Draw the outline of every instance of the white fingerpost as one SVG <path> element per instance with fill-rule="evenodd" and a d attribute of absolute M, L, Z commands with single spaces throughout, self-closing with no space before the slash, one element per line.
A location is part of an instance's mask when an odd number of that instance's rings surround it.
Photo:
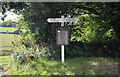
<path fill-rule="evenodd" d="M 63 64 L 64 62 L 64 45 L 61 45 L 61 58 Z M 64 25 L 64 22 L 61 22 L 61 27 L 65 26 Z M 63 15 L 60 17 L 64 19 L 64 16 Z"/>
<path fill-rule="evenodd" d="M 64 63 L 64 45 L 61 45 L 61 55 L 62 63 Z"/>
<path fill-rule="evenodd" d="M 80 19 L 76 18 L 72 18 L 66 17 L 65 19 L 63 14 L 61 17 L 62 18 L 49 18 L 46 20 L 50 23 L 55 23 L 60 22 L 61 23 L 61 27 L 64 27 L 64 23 L 67 22 L 73 22 L 78 23 L 76 22 Z M 64 62 L 64 45 L 67 45 L 65 43 L 63 44 L 58 44 L 61 45 L 61 58 L 63 64 Z M 60 32 L 59 30 L 58 32 Z M 59 39 L 60 39 L 60 38 L 59 37 Z"/>
<path fill-rule="evenodd" d="M 64 21 L 62 22 L 61 23 L 61 27 L 65 26 L 64 25 Z M 64 19 L 64 16 L 62 14 L 61 18 Z"/>

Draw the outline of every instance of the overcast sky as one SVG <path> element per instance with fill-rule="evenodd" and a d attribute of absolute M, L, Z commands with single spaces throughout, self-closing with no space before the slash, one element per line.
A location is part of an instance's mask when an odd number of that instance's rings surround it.
<path fill-rule="evenodd" d="M 16 21 L 14 22 L 18 21 L 18 17 L 20 17 L 20 15 L 16 15 L 15 13 L 7 11 L 5 14 L 8 16 L 4 18 L 6 19 L 4 20 L 5 22 L 11 20 L 12 21 Z M 1 20 L 2 15 L 3 16 L 1 12 L 0 15 L 0 22 L 4 22 Z"/>

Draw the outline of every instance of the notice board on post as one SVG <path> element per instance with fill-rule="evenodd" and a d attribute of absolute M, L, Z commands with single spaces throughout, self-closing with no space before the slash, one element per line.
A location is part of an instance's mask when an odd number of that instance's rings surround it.
<path fill-rule="evenodd" d="M 64 27 L 59 27 L 58 29 L 57 27 L 56 34 L 57 34 L 56 37 L 56 41 L 58 45 L 69 45 L 69 32 L 68 28 Z"/>

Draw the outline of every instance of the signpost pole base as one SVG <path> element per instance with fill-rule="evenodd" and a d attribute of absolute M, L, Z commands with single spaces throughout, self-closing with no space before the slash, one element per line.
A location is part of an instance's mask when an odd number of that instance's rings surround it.
<path fill-rule="evenodd" d="M 61 55 L 62 63 L 64 63 L 64 45 L 61 45 L 61 51 L 62 49 Z"/>

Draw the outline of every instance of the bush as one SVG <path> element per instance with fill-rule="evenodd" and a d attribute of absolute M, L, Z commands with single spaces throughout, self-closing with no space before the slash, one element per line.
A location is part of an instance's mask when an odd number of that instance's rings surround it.
<path fill-rule="evenodd" d="M 120 53 L 119 50 L 120 52 L 120 42 L 117 40 L 110 40 L 103 42 L 99 41 L 89 42 L 90 43 L 82 42 L 71 42 L 69 46 L 66 46 L 65 53 L 66 51 L 66 58 L 81 57 L 109 57 L 118 58 Z"/>
<path fill-rule="evenodd" d="M 68 45 L 70 46 L 67 46 L 65 51 L 66 53 L 66 58 L 80 57 L 84 57 L 91 56 L 94 54 L 90 52 L 92 51 L 91 45 L 88 44 L 83 42 L 72 42 Z"/>
<path fill-rule="evenodd" d="M 35 60 L 40 59 L 43 57 L 44 58 L 48 58 L 46 59 L 50 58 L 49 55 L 50 57 L 49 49 L 47 47 L 43 47 L 35 46 L 32 48 L 28 48 L 18 49 L 18 53 L 17 51 L 13 56 L 13 58 L 16 62 L 17 60 L 17 63 L 22 64 L 28 61 L 27 58 L 31 60 Z"/>

